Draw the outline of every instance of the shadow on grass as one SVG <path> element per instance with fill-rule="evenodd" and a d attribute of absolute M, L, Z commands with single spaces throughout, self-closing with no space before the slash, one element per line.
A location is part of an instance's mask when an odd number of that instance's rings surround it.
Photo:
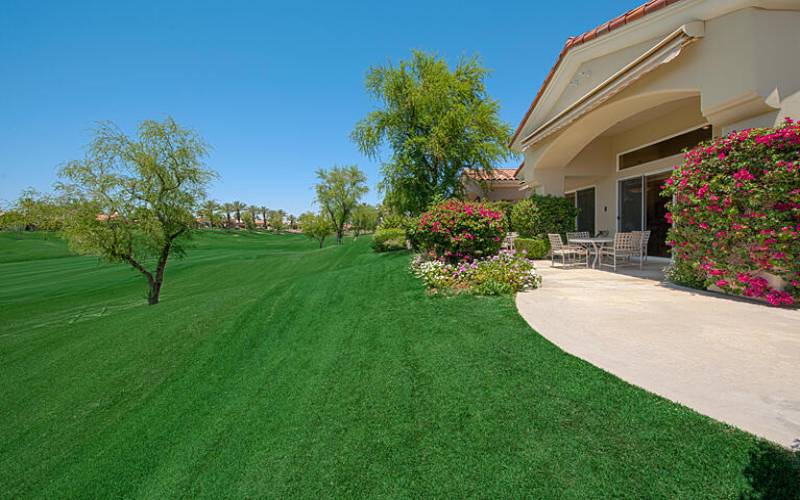
<path fill-rule="evenodd" d="M 800 440 L 797 440 L 792 452 L 766 442 L 761 442 L 749 452 L 749 462 L 743 472 L 750 486 L 751 491 L 741 494 L 740 499 L 785 499 L 800 500 Z"/>

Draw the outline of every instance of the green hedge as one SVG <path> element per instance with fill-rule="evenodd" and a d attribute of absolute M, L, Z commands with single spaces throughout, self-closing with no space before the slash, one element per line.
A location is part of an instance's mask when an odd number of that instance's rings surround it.
<path fill-rule="evenodd" d="M 390 228 L 386 229 L 379 229 L 374 233 L 372 247 L 377 252 L 382 252 L 396 250 L 401 250 L 406 248 L 406 235 L 404 230 L 399 228 Z"/>
<path fill-rule="evenodd" d="M 538 238 L 516 238 L 514 241 L 514 246 L 517 252 L 525 251 L 527 258 L 534 259 L 543 259 L 548 255 L 549 249 L 549 244 L 547 240 Z"/>
<path fill-rule="evenodd" d="M 548 234 L 564 234 L 575 230 L 575 219 L 578 212 L 571 200 L 563 197 L 534 195 L 529 198 L 521 201 L 512 207 L 511 218 L 511 228 L 525 238 L 544 238 Z"/>

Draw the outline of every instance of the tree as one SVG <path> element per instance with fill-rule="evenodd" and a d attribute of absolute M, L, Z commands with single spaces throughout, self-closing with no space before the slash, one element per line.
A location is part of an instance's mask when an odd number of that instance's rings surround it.
<path fill-rule="evenodd" d="M 75 195 L 81 200 L 69 211 L 64 234 L 72 249 L 83 254 L 96 255 L 107 261 L 127 263 L 143 275 L 149 284 L 148 303 L 152 305 L 159 302 L 167 262 L 171 254 L 184 254 L 184 244 L 194 224 L 193 214 L 204 198 L 206 185 L 217 175 L 203 163 L 208 147 L 195 132 L 181 127 L 170 117 L 162 122 L 147 120 L 139 124 L 137 137 L 129 137 L 112 123 L 101 123 L 83 160 L 70 161 L 60 172 L 65 181 L 59 188 Z M 145 268 L 153 260 L 155 268 Z"/>
<path fill-rule="evenodd" d="M 212 200 L 205 200 L 202 205 L 200 212 L 201 216 L 202 217 L 208 220 L 210 227 L 214 227 L 218 219 L 218 215 L 219 205 L 216 201 Z"/>
<path fill-rule="evenodd" d="M 226 227 L 229 228 L 232 226 L 232 222 L 231 213 L 234 211 L 232 203 L 224 203 L 223 205 L 223 209 L 225 213 L 226 217 Z"/>
<path fill-rule="evenodd" d="M 319 169 L 316 174 L 320 182 L 315 185 L 316 199 L 323 211 L 334 226 L 337 244 L 341 244 L 346 224 L 349 222 L 352 211 L 361 199 L 368 191 L 366 184 L 366 175 L 355 166 L 335 167 L 329 170 Z"/>
<path fill-rule="evenodd" d="M 354 240 L 358 238 L 359 234 L 363 232 L 371 232 L 376 228 L 378 221 L 378 209 L 375 207 L 365 203 L 357 206 L 353 211 L 351 223 L 351 229 L 354 236 Z"/>
<path fill-rule="evenodd" d="M 243 222 L 246 229 L 250 231 L 255 230 L 257 226 L 256 225 L 256 221 L 252 211 L 248 210 L 243 212 L 242 217 Z"/>
<path fill-rule="evenodd" d="M 284 220 L 285 212 L 282 210 L 275 210 L 270 213 L 269 223 L 272 230 L 279 231 L 283 230 L 284 226 Z"/>
<path fill-rule="evenodd" d="M 4 215 L 3 227 L 22 229 L 28 231 L 45 231 L 45 239 L 48 232 L 62 230 L 64 223 L 64 215 L 72 200 L 65 194 L 58 196 L 40 193 L 32 188 L 26 188 L 19 197 Z"/>
<path fill-rule="evenodd" d="M 484 81 L 488 73 L 475 58 L 461 59 L 452 72 L 443 59 L 414 50 L 410 61 L 401 61 L 399 66 L 371 67 L 366 78 L 367 93 L 382 104 L 382 108 L 370 113 L 357 124 L 351 136 L 362 152 L 372 159 L 378 159 L 383 146 L 388 145 L 392 151 L 392 158 L 382 166 L 383 179 L 378 187 L 385 193 L 385 202 L 401 213 L 417 214 L 429 207 L 434 199 L 441 200 L 463 196 L 462 174 L 466 168 L 490 171 L 498 162 L 514 157 L 506 144 L 512 128 L 498 118 L 499 104 L 488 96 Z"/>
<path fill-rule="evenodd" d="M 259 210 L 261 214 L 263 224 L 262 228 L 266 230 L 268 225 L 268 217 L 269 209 L 265 206 L 261 206 L 260 205 Z"/>
<path fill-rule="evenodd" d="M 325 240 L 329 235 L 333 233 L 334 228 L 328 217 L 323 213 L 317 214 L 310 212 L 305 212 L 299 218 L 299 222 L 301 230 L 306 236 L 319 242 L 319 247 L 322 248 Z"/>
<path fill-rule="evenodd" d="M 260 208 L 254 205 L 248 205 L 247 208 L 248 214 L 247 219 L 253 224 L 251 224 L 253 229 L 257 229 L 256 219 L 257 221 L 257 216 L 259 209 Z"/>
<path fill-rule="evenodd" d="M 289 214 L 288 217 L 289 227 L 294 230 L 297 229 L 297 218 L 294 214 Z"/>
<path fill-rule="evenodd" d="M 246 204 L 240 201 L 235 201 L 231 203 L 231 208 L 235 215 L 235 219 L 237 223 L 237 228 L 241 227 L 242 219 L 241 213 L 247 208 Z"/>

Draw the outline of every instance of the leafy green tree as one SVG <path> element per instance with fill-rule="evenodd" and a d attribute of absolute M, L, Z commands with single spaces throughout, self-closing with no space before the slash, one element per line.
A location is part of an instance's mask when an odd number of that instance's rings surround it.
<path fill-rule="evenodd" d="M 205 200 L 203 203 L 200 211 L 201 217 L 207 219 L 209 223 L 212 228 L 218 225 L 219 219 L 219 213 L 218 213 L 220 206 L 216 201 L 212 200 Z"/>
<path fill-rule="evenodd" d="M 337 244 L 341 244 L 346 224 L 348 223 L 353 210 L 368 191 L 365 175 L 356 165 L 342 167 L 334 167 L 329 170 L 319 169 L 316 174 L 320 182 L 315 185 L 316 195 L 316 201 L 334 226 Z"/>
<path fill-rule="evenodd" d="M 512 128 L 498 118 L 499 104 L 488 95 L 484 81 L 488 73 L 475 58 L 462 59 L 451 72 L 445 60 L 414 50 L 410 61 L 401 61 L 398 66 L 372 67 L 366 76 L 366 88 L 369 95 L 381 103 L 381 108 L 370 113 L 357 124 L 351 136 L 362 152 L 372 159 L 378 159 L 383 146 L 388 145 L 392 152 L 391 159 L 383 164 L 383 179 L 378 187 L 385 193 L 385 203 L 402 213 L 418 214 L 428 208 L 434 199 L 441 200 L 463 196 L 462 175 L 465 169 L 479 169 L 490 171 L 498 162 L 514 157 L 506 145 Z"/>
<path fill-rule="evenodd" d="M 354 210 L 351 219 L 351 229 L 355 241 L 361 233 L 363 233 L 374 231 L 378 222 L 378 209 L 375 207 L 368 204 L 359 204 Z"/>
<path fill-rule="evenodd" d="M 282 210 L 274 210 L 276 211 L 271 211 L 269 221 L 270 228 L 275 231 L 282 231 L 284 228 L 284 220 L 285 212 Z"/>
<path fill-rule="evenodd" d="M 184 254 L 184 243 L 194 225 L 194 213 L 204 198 L 206 186 L 217 175 L 204 165 L 207 146 L 195 132 L 181 127 L 170 117 L 161 122 L 146 120 L 139 124 L 137 137 L 129 137 L 112 123 L 101 123 L 83 160 L 70 161 L 60 172 L 65 182 L 59 187 L 81 199 L 68 214 L 64 234 L 72 249 L 83 254 L 96 255 L 107 261 L 128 263 L 145 277 L 149 287 L 148 304 L 158 304 L 164 279 L 164 272 L 170 255 Z M 156 265 L 149 270 L 146 266 L 152 262 Z"/>
<path fill-rule="evenodd" d="M 259 207 L 254 205 L 247 205 L 247 209 L 246 220 L 245 222 L 248 229 L 257 229 L 257 225 L 256 222 L 258 217 Z"/>
<path fill-rule="evenodd" d="M 68 209 L 71 202 L 70 198 L 63 194 L 59 196 L 40 193 L 32 188 L 26 188 L 4 216 L 4 226 L 31 231 L 44 231 L 46 237 L 49 232 L 62 230 L 64 224 L 64 215 Z"/>
<path fill-rule="evenodd" d="M 319 242 L 319 247 L 322 248 L 326 238 L 334 232 L 334 227 L 326 215 L 322 213 L 318 214 L 311 212 L 305 212 L 299 218 L 299 224 L 302 231 L 308 238 L 313 239 Z"/>
<path fill-rule="evenodd" d="M 257 226 L 256 225 L 256 220 L 254 216 L 252 211 L 248 210 L 242 213 L 242 218 L 245 228 L 249 231 L 255 230 Z"/>

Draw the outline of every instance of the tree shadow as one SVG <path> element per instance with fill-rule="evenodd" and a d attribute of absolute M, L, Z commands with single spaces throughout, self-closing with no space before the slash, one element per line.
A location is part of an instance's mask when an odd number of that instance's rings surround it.
<path fill-rule="evenodd" d="M 800 500 L 800 439 L 796 439 L 791 451 L 761 440 L 749 453 L 749 462 L 743 472 L 750 486 L 750 491 L 741 494 L 740 499 Z"/>

